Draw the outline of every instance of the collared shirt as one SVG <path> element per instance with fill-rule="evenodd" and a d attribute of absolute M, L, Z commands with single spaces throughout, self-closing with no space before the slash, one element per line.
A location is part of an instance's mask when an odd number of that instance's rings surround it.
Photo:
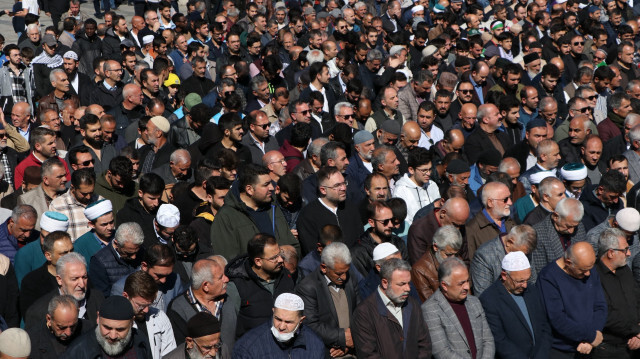
<path fill-rule="evenodd" d="M 338 75 L 338 80 L 341 87 L 343 93 L 346 93 L 346 90 L 347 86 L 343 81 L 340 75 Z"/>
<path fill-rule="evenodd" d="M 74 79 L 70 80 L 70 85 L 72 86 L 76 93 L 79 93 L 79 77 L 77 73 L 76 72 L 76 77 L 75 75 Z"/>
<path fill-rule="evenodd" d="M 116 86 L 110 86 L 105 79 L 103 82 L 103 84 L 108 91 L 112 91 L 116 89 Z"/>
<path fill-rule="evenodd" d="M 327 282 L 327 286 L 331 289 L 336 292 L 336 293 L 340 291 L 341 287 L 337 285 L 333 282 L 325 275 L 324 276 L 324 277 Z"/>
<path fill-rule="evenodd" d="M 326 208 L 336 215 L 336 219 L 337 217 L 337 206 L 335 209 L 330 207 L 326 204 L 322 198 L 321 197 L 320 202 L 325 208 Z"/>
<path fill-rule="evenodd" d="M 28 102 L 27 97 L 27 83 L 23 75 L 26 68 L 21 63 L 18 67 L 19 71 L 17 75 L 10 67 L 8 72 L 10 76 L 11 80 L 11 84 L 12 98 L 14 103 L 21 102 Z"/>
<path fill-rule="evenodd" d="M 506 225 L 506 218 L 504 218 L 501 220 L 501 224 L 499 227 L 497 224 L 492 218 L 489 214 L 486 209 L 483 209 L 482 212 L 488 220 L 491 223 L 497 227 L 501 233 L 505 233 L 507 232 Z"/>
<path fill-rule="evenodd" d="M 377 289 L 380 296 L 385 306 L 389 311 L 398 321 L 401 326 L 403 326 L 402 312 L 402 308 L 400 305 L 399 307 L 394 304 L 379 287 Z"/>
<path fill-rule="evenodd" d="M 323 110 L 323 111 L 328 113 L 329 111 L 329 106 L 328 101 L 326 95 L 326 91 L 324 87 L 321 87 L 321 89 L 317 89 L 313 84 L 309 84 L 311 91 L 317 91 L 321 93 L 322 93 L 324 99 Z"/>
<path fill-rule="evenodd" d="M 197 299 L 196 299 L 191 287 L 189 287 L 186 293 L 187 298 L 190 304 L 195 306 L 199 312 L 205 312 L 213 315 L 217 318 L 219 319 L 221 314 L 221 311 L 223 303 L 222 301 L 216 301 L 215 304 L 215 313 L 211 313 L 205 306 L 199 303 Z"/>
<path fill-rule="evenodd" d="M 251 132 L 249 132 L 249 137 L 252 141 L 262 152 L 263 153 L 265 153 L 265 143 L 260 141 L 255 138 Z"/>
<path fill-rule="evenodd" d="M 29 125 L 26 130 L 22 130 L 22 128 L 18 127 L 16 127 L 17 130 L 20 135 L 24 137 L 27 141 L 29 141 L 30 135 L 31 125 Z"/>
<path fill-rule="evenodd" d="M 476 83 L 470 75 L 469 78 L 469 79 L 472 84 L 477 95 L 479 100 L 480 104 L 484 104 L 483 92 L 482 88 L 483 86 Z"/>
<path fill-rule="evenodd" d="M 432 126 L 430 131 L 431 137 L 421 128 L 421 137 L 419 141 L 418 146 L 427 149 L 444 138 L 444 133 L 440 128 L 436 126 Z"/>
<path fill-rule="evenodd" d="M 52 201 L 49 209 L 52 211 L 59 212 L 65 215 L 69 218 L 69 225 L 68 232 L 73 243 L 80 237 L 92 229 L 88 226 L 89 221 L 83 212 L 86 208 L 87 204 L 80 203 L 70 191 L 67 192 L 59 196 Z M 93 202 L 103 199 L 102 196 L 94 195 L 95 198 L 90 202 Z"/>

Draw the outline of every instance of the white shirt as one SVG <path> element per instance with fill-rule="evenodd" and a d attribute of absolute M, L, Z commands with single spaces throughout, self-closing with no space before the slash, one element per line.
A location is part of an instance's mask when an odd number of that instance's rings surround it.
<path fill-rule="evenodd" d="M 74 79 L 70 81 L 70 84 L 76 92 L 77 93 L 79 94 L 79 77 L 77 73 Z"/>
<path fill-rule="evenodd" d="M 419 141 L 418 146 L 427 149 L 444 138 L 444 133 L 440 128 L 436 126 L 432 126 L 430 133 L 432 134 L 429 137 L 421 128 L 421 137 Z"/>
<path fill-rule="evenodd" d="M 335 209 L 328 206 L 324 201 L 324 199 L 320 198 L 320 203 L 326 208 L 336 215 L 337 218 L 337 206 Z"/>
<path fill-rule="evenodd" d="M 37 0 L 22 0 L 22 5 L 23 9 L 28 9 L 28 12 L 35 15 L 39 15 L 40 8 L 39 7 Z"/>
<path fill-rule="evenodd" d="M 309 84 L 309 86 L 311 89 L 311 91 L 317 91 L 321 92 L 324 98 L 323 111 L 328 113 L 329 111 L 329 107 L 328 100 L 327 100 L 325 88 L 323 86 L 321 89 L 317 89 L 313 84 Z"/>

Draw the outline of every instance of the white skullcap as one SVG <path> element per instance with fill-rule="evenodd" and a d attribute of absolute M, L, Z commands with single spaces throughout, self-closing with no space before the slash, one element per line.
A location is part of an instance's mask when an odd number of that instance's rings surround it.
<path fill-rule="evenodd" d="M 171 204 L 162 204 L 159 208 L 156 216 L 156 220 L 158 224 L 166 228 L 170 228 L 177 227 L 180 221 L 180 214 L 179 210 L 175 205 Z"/>
<path fill-rule="evenodd" d="M 161 116 L 154 116 L 148 121 L 150 121 L 164 133 L 166 134 L 169 132 L 170 128 L 170 123 L 165 117 Z"/>
<path fill-rule="evenodd" d="M 19 358 L 24 357 L 29 357 L 31 353 L 31 342 L 29 336 L 25 330 L 18 328 L 11 328 L 4 331 L 0 334 L 0 352 L 11 357 Z"/>
<path fill-rule="evenodd" d="M 570 163 L 563 166 L 560 171 L 562 178 L 568 181 L 576 181 L 585 179 L 588 175 L 586 166 L 581 163 Z"/>
<path fill-rule="evenodd" d="M 84 213 L 89 221 L 93 221 L 104 215 L 113 211 L 113 207 L 110 200 L 103 199 L 96 202 L 92 203 L 85 208 Z"/>
<path fill-rule="evenodd" d="M 525 254 L 521 251 L 514 251 L 516 252 L 511 252 L 507 254 L 503 259 L 501 264 L 503 270 L 511 272 L 514 271 L 518 271 L 525 270 L 530 268 L 530 264 L 528 259 Z"/>
<path fill-rule="evenodd" d="M 142 38 L 143 45 L 146 45 L 152 43 L 154 39 L 154 36 L 152 35 L 147 35 Z"/>
<path fill-rule="evenodd" d="M 379 244 L 374 248 L 373 253 L 373 260 L 375 261 L 383 259 L 391 255 L 399 252 L 398 248 L 394 245 L 391 243 L 386 242 L 384 243 Z"/>
<path fill-rule="evenodd" d="M 424 6 L 420 5 L 416 5 L 418 6 L 414 6 L 411 10 L 412 14 L 414 14 L 418 12 L 419 11 L 425 11 Z"/>
<path fill-rule="evenodd" d="M 66 52 L 65 52 L 63 56 L 64 59 L 72 59 L 76 61 L 78 61 L 78 56 L 75 51 L 70 50 Z"/>
<path fill-rule="evenodd" d="M 550 177 L 555 177 L 554 173 L 551 171 L 542 171 L 530 175 L 530 183 L 536 185 L 542 182 L 545 178 Z"/>
<path fill-rule="evenodd" d="M 389 51 L 389 54 L 393 56 L 394 55 L 398 54 L 402 52 L 402 50 L 406 50 L 406 48 L 404 46 L 400 45 L 393 45 Z"/>
<path fill-rule="evenodd" d="M 637 232 L 640 228 L 640 213 L 634 208 L 628 207 L 620 210 L 616 215 L 615 219 L 618 224 L 618 227 L 623 230 L 629 232 Z"/>
<path fill-rule="evenodd" d="M 304 310 L 304 303 L 302 299 L 298 295 L 290 293 L 282 293 L 275 299 L 274 307 L 277 308 L 292 311 L 300 311 Z"/>
<path fill-rule="evenodd" d="M 436 46 L 432 45 L 427 45 L 422 51 L 422 57 L 426 57 L 430 56 L 435 53 L 438 49 Z"/>
<path fill-rule="evenodd" d="M 61 213 L 51 211 L 47 211 L 43 213 L 40 219 L 40 228 L 48 232 L 61 231 L 67 232 L 69 224 L 69 220 L 67 216 Z"/>
<path fill-rule="evenodd" d="M 561 4 L 567 2 L 567 0 L 556 0 L 557 5 L 558 4 Z"/>

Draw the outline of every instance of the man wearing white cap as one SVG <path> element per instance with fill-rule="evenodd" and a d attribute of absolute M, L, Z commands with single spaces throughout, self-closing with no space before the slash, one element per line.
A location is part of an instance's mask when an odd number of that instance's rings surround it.
<path fill-rule="evenodd" d="M 324 248 L 321 255 L 321 264 L 319 268 L 307 276 L 297 285 L 296 292 L 304 301 L 306 309 L 304 313 L 308 319 L 309 327 L 315 331 L 322 339 L 331 357 L 341 357 L 345 355 L 355 353 L 351 329 L 352 325 L 353 312 L 361 299 L 358 295 L 357 284 L 350 271 L 351 257 L 349 249 L 344 243 L 334 242 Z"/>
<path fill-rule="evenodd" d="M 632 270 L 628 266 L 629 259 L 632 254 L 629 246 L 627 234 L 624 230 L 613 228 L 607 228 L 600 234 L 598 244 L 598 254 L 600 259 L 595 267 L 600 277 L 600 281 L 607 301 L 607 321 L 602 331 L 603 335 L 603 345 L 594 349 L 595 358 L 628 358 L 633 357 L 632 350 L 640 349 L 640 330 L 638 313 L 639 309 L 637 287 Z"/>
<path fill-rule="evenodd" d="M 523 223 L 532 226 L 540 222 L 554 210 L 558 202 L 566 197 L 565 192 L 565 187 L 562 182 L 562 181 L 554 177 L 548 177 L 541 181 L 537 188 L 539 200 L 539 205 L 534 208 L 524 219 Z"/>
<path fill-rule="evenodd" d="M 25 276 L 21 284 L 20 291 L 20 310 L 23 317 L 29 308 L 35 301 L 49 292 L 57 288 L 56 274 L 57 276 L 56 266 L 59 259 L 66 254 L 73 251 L 73 244 L 68 234 L 62 231 L 57 231 L 47 234 L 42 245 L 46 261 L 41 267 L 32 271 Z"/>
<path fill-rule="evenodd" d="M 26 359 L 30 358 L 31 350 L 31 342 L 27 332 L 19 328 L 10 328 L 0 334 L 0 358 L 22 359 Z"/>
<path fill-rule="evenodd" d="M 277 358 L 287 356 L 291 358 L 320 359 L 325 359 L 325 350 L 323 342 L 312 330 L 302 323 L 306 317 L 302 314 L 305 308 L 303 300 L 297 295 L 289 293 L 283 293 L 277 297 L 274 304 L 272 320 L 257 327 L 248 332 L 237 341 L 233 349 L 233 357 L 244 358 Z"/>
<path fill-rule="evenodd" d="M 83 213 L 88 221 L 88 226 L 92 229 L 80 237 L 74 243 L 74 251 L 83 255 L 88 264 L 92 256 L 102 248 L 106 247 L 113 238 L 115 231 L 115 225 L 112 204 L 110 200 L 102 199 L 87 206 Z"/>
<path fill-rule="evenodd" d="M 142 45 L 140 49 L 143 56 L 143 61 L 145 61 L 148 65 L 149 63 L 150 68 L 153 68 L 154 59 L 151 55 L 150 51 L 153 47 L 154 35 L 145 35 L 142 39 Z"/>
<path fill-rule="evenodd" d="M 43 251 L 44 238 L 51 232 L 58 231 L 66 232 L 69 224 L 68 219 L 64 214 L 48 211 L 40 217 L 40 227 L 39 240 L 32 240 L 26 245 L 18 250 L 14 260 L 16 275 L 19 285 L 24 277 L 30 272 L 38 268 L 47 261 Z M 34 236 L 39 232 L 33 231 Z"/>
<path fill-rule="evenodd" d="M 172 204 L 161 204 L 154 220 L 154 226 L 155 232 L 158 242 L 165 244 L 171 244 L 173 234 L 180 223 L 180 213 L 178 208 Z"/>
<path fill-rule="evenodd" d="M 170 157 L 175 149 L 168 141 L 168 134 L 170 130 L 170 123 L 165 117 L 159 116 L 154 116 L 147 122 L 148 144 L 139 149 L 139 153 L 141 172 L 143 175 L 164 164 L 170 162 Z"/>
<path fill-rule="evenodd" d="M 640 230 L 640 213 L 634 208 L 624 208 L 614 215 L 609 216 L 605 221 L 587 232 L 587 240 L 593 247 L 596 252 L 598 251 L 598 242 L 601 234 L 606 230 L 612 228 L 618 229 L 622 231 L 627 239 L 631 254 L 630 260 L 627 264 L 632 268 L 632 261 L 635 261 L 636 256 L 640 251 L 640 241 L 638 237 L 638 230 Z M 637 263 L 640 267 L 640 257 Z"/>
<path fill-rule="evenodd" d="M 496 356 L 503 358 L 548 358 L 552 340 L 551 329 L 548 322 L 544 306 L 538 290 L 534 284 L 528 284 L 532 275 L 530 264 L 524 252 L 514 251 L 505 255 L 501 262 L 500 278 L 479 296 L 496 344 Z"/>
<path fill-rule="evenodd" d="M 548 177 L 555 177 L 554 173 L 550 171 L 543 171 L 532 174 L 529 178 L 529 182 L 531 191 L 528 195 L 521 198 L 516 201 L 514 205 L 518 222 L 522 223 L 527 215 L 537 207 L 540 203 L 540 199 L 539 186 L 542 181 Z"/>
<path fill-rule="evenodd" d="M 560 171 L 560 175 L 564 183 L 566 190 L 566 196 L 570 198 L 579 198 L 586 184 L 587 173 L 587 169 L 585 165 L 581 163 L 568 163 L 563 166 Z"/>
<path fill-rule="evenodd" d="M 89 95 L 93 86 L 91 78 L 83 72 L 79 72 L 79 58 L 77 52 L 69 50 L 63 56 L 63 68 L 68 77 L 69 83 L 69 93 L 78 96 L 80 99 L 80 105 L 89 105 Z M 94 58 L 96 57 L 94 53 L 84 53 L 83 56 L 83 62 L 85 57 Z M 84 34 L 80 36 L 84 36 L 83 40 L 90 41 L 85 39 L 89 37 Z M 95 53 L 96 50 L 91 50 Z M 94 23 L 94 30 L 96 25 Z"/>

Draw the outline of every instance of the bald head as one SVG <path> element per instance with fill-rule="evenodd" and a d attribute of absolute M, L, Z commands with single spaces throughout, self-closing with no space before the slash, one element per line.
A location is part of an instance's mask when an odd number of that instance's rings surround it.
<path fill-rule="evenodd" d="M 189 163 L 191 162 L 191 158 L 190 154 L 187 150 L 183 149 L 178 149 L 173 152 L 170 156 L 170 162 L 174 163 L 175 164 L 184 164 Z"/>
<path fill-rule="evenodd" d="M 468 202 L 463 198 L 455 197 L 447 200 L 442 207 L 439 213 L 440 222 L 442 226 L 447 225 L 454 225 L 459 227 L 465 224 L 469 216 L 470 210 Z"/>
<path fill-rule="evenodd" d="M 591 244 L 585 241 L 581 241 L 573 244 L 566 250 L 564 258 L 565 270 L 569 275 L 577 279 L 581 279 L 589 276 L 591 270 L 595 264 L 596 256 L 593 248 Z"/>
<path fill-rule="evenodd" d="M 285 175 L 287 167 L 285 160 L 284 155 L 278 151 L 272 150 L 274 151 L 269 151 L 262 157 L 263 165 L 270 170 L 271 174 L 279 177 Z"/>
<path fill-rule="evenodd" d="M 444 149 L 446 153 L 456 152 L 460 152 L 465 142 L 464 135 L 461 130 L 457 129 L 452 129 L 445 134 L 444 142 L 443 140 L 442 144 Z"/>
<path fill-rule="evenodd" d="M 86 107 L 85 114 L 91 114 L 95 115 L 100 118 L 105 112 L 103 107 L 99 105 L 95 104 L 93 104 Z"/>
<path fill-rule="evenodd" d="M 564 72 L 564 64 L 563 60 L 559 57 L 554 57 L 548 62 L 555 65 L 559 69 L 561 74 Z"/>

